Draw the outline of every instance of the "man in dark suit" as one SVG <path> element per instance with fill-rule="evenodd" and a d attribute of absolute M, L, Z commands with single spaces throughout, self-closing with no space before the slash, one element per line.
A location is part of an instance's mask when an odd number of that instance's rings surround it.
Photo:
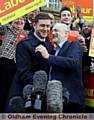
<path fill-rule="evenodd" d="M 62 23 L 56 23 L 53 27 L 52 32 L 53 30 L 53 39 L 54 41 L 57 45 L 56 51 L 55 55 L 53 55 L 49 54 L 45 47 L 44 47 L 41 45 L 36 48 L 36 51 L 38 51 L 42 54 L 43 58 L 44 58 L 48 61 L 52 68 L 51 67 L 50 76 L 50 80 L 59 80 L 61 81 L 63 86 L 67 89 L 70 95 L 69 98 L 69 103 L 66 105 L 64 105 L 64 109 L 63 112 L 76 113 L 83 112 L 84 108 L 84 99 L 83 90 L 82 73 L 82 50 L 80 46 L 79 42 L 76 41 L 70 42 L 67 41 L 70 29 L 69 31 L 69 29 L 67 25 Z"/>
<path fill-rule="evenodd" d="M 18 44 L 16 50 L 16 61 L 17 71 L 14 79 L 13 82 L 10 92 L 9 99 L 14 96 L 20 96 L 18 95 L 22 96 L 22 90 L 24 86 L 28 84 L 32 84 L 33 82 L 33 76 L 35 72 L 39 70 L 43 70 L 48 73 L 49 73 L 49 67 L 46 60 L 41 56 L 41 54 L 35 52 L 35 50 L 37 46 L 43 44 L 41 45 L 45 46 L 49 53 L 51 54 L 53 50 L 53 46 L 52 46 L 48 37 L 47 37 L 49 30 L 50 32 L 51 20 L 48 14 L 41 13 L 39 14 L 35 17 L 35 23 L 34 28 L 35 32 L 30 34 L 28 39 L 24 40 L 23 40 L 19 43 Z M 6 110 L 6 112 L 13 112 L 11 111 L 7 111 L 10 109 Z"/>

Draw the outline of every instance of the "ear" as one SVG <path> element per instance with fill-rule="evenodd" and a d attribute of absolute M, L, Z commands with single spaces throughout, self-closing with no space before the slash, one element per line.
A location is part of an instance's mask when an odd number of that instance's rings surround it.
<path fill-rule="evenodd" d="M 32 24 L 34 28 L 35 29 L 36 29 L 36 25 L 37 25 L 34 21 Z"/>

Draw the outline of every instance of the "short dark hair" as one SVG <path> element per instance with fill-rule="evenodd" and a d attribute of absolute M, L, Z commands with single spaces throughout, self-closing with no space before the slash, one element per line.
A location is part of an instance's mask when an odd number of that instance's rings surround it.
<path fill-rule="evenodd" d="M 51 17 L 46 13 L 44 13 L 40 12 L 39 14 L 35 16 L 35 22 L 36 24 L 39 20 L 44 19 L 50 19 L 51 21 Z"/>
<path fill-rule="evenodd" d="M 60 12 L 60 16 L 61 18 L 61 13 L 66 10 L 67 12 L 68 10 L 71 14 L 72 17 L 72 12 L 70 8 L 65 6 L 61 8 Z"/>

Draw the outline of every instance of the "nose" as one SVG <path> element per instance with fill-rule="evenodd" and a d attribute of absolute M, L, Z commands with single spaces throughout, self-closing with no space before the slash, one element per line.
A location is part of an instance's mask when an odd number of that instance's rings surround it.
<path fill-rule="evenodd" d="M 64 17 L 69 18 L 69 16 L 67 15 Z"/>
<path fill-rule="evenodd" d="M 44 29 L 45 30 L 47 30 L 47 26 L 45 24 Z"/>

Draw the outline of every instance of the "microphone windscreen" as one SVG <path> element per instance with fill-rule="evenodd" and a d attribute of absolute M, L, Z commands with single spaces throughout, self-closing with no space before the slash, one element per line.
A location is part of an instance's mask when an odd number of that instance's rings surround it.
<path fill-rule="evenodd" d="M 31 96 L 31 95 L 33 91 L 33 86 L 31 84 L 27 84 L 23 89 L 23 97 L 24 99 L 28 97 L 26 96 Z"/>
<path fill-rule="evenodd" d="M 18 113 L 22 113 L 26 112 L 26 111 L 24 107 L 24 101 L 22 97 L 20 96 L 14 96 L 16 97 L 12 97 L 9 102 L 9 106 L 12 108 L 13 112 Z"/>
<path fill-rule="evenodd" d="M 47 75 L 45 71 L 40 70 L 40 71 L 35 72 L 34 76 L 33 77 L 33 82 L 34 90 L 35 92 L 40 91 L 44 93 L 46 89 L 47 85 Z"/>
<path fill-rule="evenodd" d="M 56 80 L 51 80 L 53 81 L 48 81 L 46 93 L 47 99 L 47 112 L 50 113 L 62 113 L 63 109 L 63 104 L 62 95 L 63 97 L 62 93 L 63 87 L 62 88 L 62 83 L 60 81 Z"/>

